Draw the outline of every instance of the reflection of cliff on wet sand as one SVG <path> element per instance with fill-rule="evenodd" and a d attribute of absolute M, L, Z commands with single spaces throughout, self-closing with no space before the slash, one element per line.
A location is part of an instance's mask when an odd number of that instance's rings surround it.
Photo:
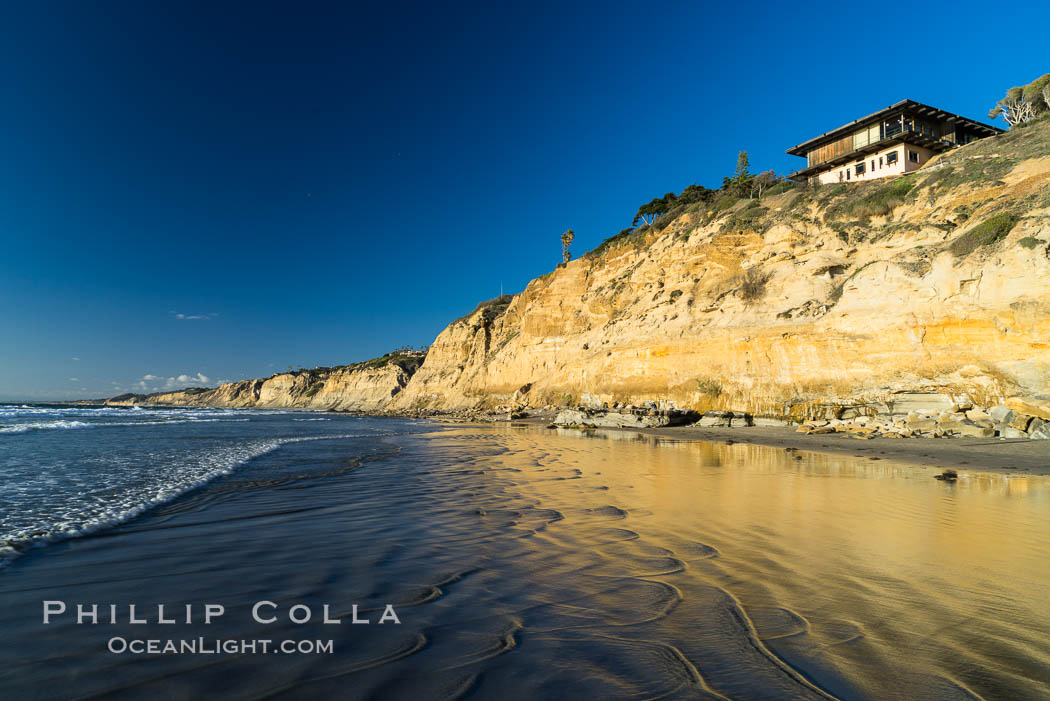
<path fill-rule="evenodd" d="M 980 471 L 1050 476 L 1050 445 L 1045 441 L 1027 439 L 1004 441 L 998 439 L 955 437 L 948 439 L 895 439 L 882 437 L 860 441 L 845 433 L 822 435 L 797 433 L 793 427 L 760 426 L 743 428 L 677 426 L 655 429 L 640 429 L 629 433 L 665 440 L 725 442 L 731 444 L 736 442 L 860 457 L 873 457 L 940 470 L 947 468 L 970 472 Z M 603 430 L 611 440 L 618 430 Z M 572 435 L 572 428 L 562 435 Z M 539 426 L 542 422 L 531 424 Z"/>
<path fill-rule="evenodd" d="M 727 460 L 733 461 L 746 460 L 749 469 L 769 468 L 777 471 L 792 465 L 795 469 L 815 474 L 876 477 L 889 476 L 927 479 L 933 473 L 917 469 L 915 465 L 893 461 L 876 456 L 862 457 L 851 457 L 840 454 L 776 448 L 759 444 L 714 442 L 687 437 L 670 437 L 619 429 L 583 429 L 558 427 L 549 431 L 558 435 L 570 438 L 590 438 L 612 441 L 642 443 L 656 447 L 690 451 L 705 465 L 714 466 L 725 464 Z M 1027 493 L 1030 475 L 993 473 L 980 470 L 968 472 L 964 472 L 960 487 L 1011 494 Z M 1050 484 L 1036 477 L 1036 482 Z"/>
<path fill-rule="evenodd" d="M 1045 560 L 1050 551 L 1042 536 L 1050 511 L 1050 479 L 962 472 L 956 484 L 934 481 L 926 469 L 898 463 L 753 445 L 662 439 L 627 431 L 546 431 L 553 441 L 523 430 L 507 429 L 499 439 L 516 446 L 504 460 L 507 465 L 537 449 L 547 453 L 533 470 L 570 476 L 572 483 L 528 480 L 539 502 L 565 514 L 565 520 L 547 534 L 564 533 L 572 548 L 602 563 L 601 571 L 658 578 L 679 590 L 684 602 L 660 624 L 661 635 L 688 637 L 697 633 L 711 613 L 685 605 L 694 595 L 704 599 L 713 586 L 739 600 L 758 637 L 776 658 L 833 694 L 867 698 L 969 698 L 983 691 L 991 697 L 1041 698 L 1050 686 L 1049 608 L 1042 593 L 1050 582 Z M 594 519 L 592 503 L 607 504 L 624 513 L 615 526 L 639 535 L 617 549 L 595 548 L 581 533 Z M 649 559 L 658 557 L 683 562 L 677 570 Z M 705 660 L 689 658 L 703 672 Z M 704 557 L 690 559 L 699 547 Z"/>

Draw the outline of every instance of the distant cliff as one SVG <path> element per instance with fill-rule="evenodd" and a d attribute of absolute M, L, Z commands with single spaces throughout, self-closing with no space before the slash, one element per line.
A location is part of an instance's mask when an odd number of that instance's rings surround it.
<path fill-rule="evenodd" d="M 757 199 L 720 197 L 679 207 L 640 229 L 618 235 L 590 253 L 530 282 L 522 293 L 490 301 L 442 330 L 422 363 L 390 359 L 330 370 L 305 371 L 224 385 L 213 390 L 150 395 L 145 402 L 189 405 L 414 411 L 513 406 L 632 404 L 661 400 L 697 410 L 726 408 L 771 416 L 812 416 L 827 405 L 889 404 L 910 393 L 960 394 L 985 407 L 1011 397 L 1050 401 L 1050 123 L 1043 122 L 959 148 L 933 160 L 914 175 L 866 183 L 813 186 L 783 183 Z M 144 399 L 123 397 L 111 401 L 134 404 Z"/>
<path fill-rule="evenodd" d="M 423 354 L 392 353 L 385 356 L 358 364 L 333 368 L 319 368 L 276 374 L 268 378 L 227 383 L 213 389 L 192 388 L 178 391 L 145 395 L 127 394 L 106 401 L 111 405 L 161 405 L 260 408 L 302 408 L 376 412 L 384 409 L 397 394 L 402 391 L 423 361 Z"/>

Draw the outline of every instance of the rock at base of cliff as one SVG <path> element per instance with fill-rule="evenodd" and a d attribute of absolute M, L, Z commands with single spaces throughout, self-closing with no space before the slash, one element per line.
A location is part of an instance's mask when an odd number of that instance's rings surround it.
<path fill-rule="evenodd" d="M 785 427 L 794 426 L 795 424 L 787 419 L 764 417 L 753 417 L 751 425 L 763 427 Z"/>
<path fill-rule="evenodd" d="M 953 430 L 963 436 L 980 438 L 993 437 L 996 431 L 991 427 L 985 427 L 970 423 L 961 423 Z"/>
<path fill-rule="evenodd" d="M 990 409 L 988 413 L 989 413 L 991 420 L 998 424 L 1008 424 L 1015 418 L 1015 412 L 1004 405 L 999 405 Z"/>
<path fill-rule="evenodd" d="M 995 428 L 999 437 L 1009 439 L 1024 438 L 1028 438 L 1029 436 L 1026 432 L 1016 429 L 1006 424 L 997 424 Z"/>
<path fill-rule="evenodd" d="M 1029 436 L 1031 439 L 1044 440 L 1050 440 L 1050 422 L 1041 422 L 1038 426 L 1030 430 Z M 1035 420 L 1039 422 L 1039 419 Z"/>
<path fill-rule="evenodd" d="M 1011 397 L 1005 403 L 1005 407 L 1016 412 L 1033 416 L 1045 420 L 1050 420 L 1050 400 L 1029 398 L 1030 399 L 1022 399 L 1018 397 Z"/>
<path fill-rule="evenodd" d="M 655 428 L 685 424 L 695 420 L 696 416 L 693 412 L 677 410 L 662 411 L 656 410 L 599 410 L 580 408 L 576 409 L 566 409 L 559 412 L 552 423 L 558 426 L 578 426 L 600 428 Z"/>
<path fill-rule="evenodd" d="M 698 424 L 701 427 L 721 427 L 725 428 L 734 427 L 741 427 L 753 425 L 752 417 L 748 414 L 741 412 L 723 410 L 718 411 L 708 411 L 703 415 Z"/>

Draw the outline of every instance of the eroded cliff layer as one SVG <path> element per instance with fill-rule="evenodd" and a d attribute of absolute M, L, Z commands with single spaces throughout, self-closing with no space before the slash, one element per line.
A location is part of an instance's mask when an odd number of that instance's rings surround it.
<path fill-rule="evenodd" d="M 648 400 L 667 400 L 694 409 L 731 408 L 764 415 L 807 416 L 823 404 L 891 404 L 900 393 L 929 392 L 965 395 L 987 406 L 1011 396 L 1045 398 L 1050 389 L 1050 124 L 1018 130 L 952 151 L 912 176 L 863 184 L 795 187 L 758 199 L 690 205 L 637 232 L 622 236 L 532 282 L 517 296 L 493 301 L 447 327 L 432 344 L 425 364 L 387 406 L 396 409 L 451 409 L 488 405 L 640 404 Z"/>

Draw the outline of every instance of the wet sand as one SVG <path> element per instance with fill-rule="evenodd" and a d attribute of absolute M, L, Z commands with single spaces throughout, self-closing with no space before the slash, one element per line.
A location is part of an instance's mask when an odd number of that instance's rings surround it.
<path fill-rule="evenodd" d="M 653 429 L 621 429 L 659 438 L 745 443 L 866 458 L 886 459 L 930 468 L 931 475 L 944 469 L 1043 475 L 1050 475 L 1050 441 L 1045 440 L 953 437 L 948 439 L 920 438 L 896 439 L 889 438 L 857 439 L 845 433 L 825 434 L 800 434 L 792 427 L 699 428 L 693 425 Z M 524 425 L 545 426 L 550 423 L 547 417 L 520 421 Z"/>
<path fill-rule="evenodd" d="M 289 444 L 203 489 L 112 530 L 28 553 L 0 573 L 0 698 L 221 698 L 501 699 L 590 698 L 1044 700 L 1050 691 L 1050 578 L 1045 526 L 1050 519 L 1050 479 L 1029 475 L 963 474 L 956 484 L 929 479 L 928 470 L 907 463 L 749 444 L 655 438 L 638 432 L 475 425 L 379 440 L 364 458 L 349 459 L 345 442 L 323 440 Z M 175 655 L 148 657 L 105 652 L 108 638 L 148 638 L 331 639 L 336 649 L 331 655 Z M 68 616 L 45 627 L 40 622 L 41 600 L 140 604 L 150 624 L 78 625 Z M 228 613 L 214 624 L 158 625 L 156 603 L 181 611 L 184 604 L 223 603 Z M 254 601 L 277 602 L 277 622 L 260 626 L 248 615 Z M 296 602 L 311 606 L 316 618 L 304 626 L 290 623 L 286 611 Z M 401 625 L 375 625 L 385 603 L 395 604 Z M 326 626 L 318 620 L 326 603 L 344 623 Z M 354 603 L 374 622 L 368 626 L 349 623 Z"/>

